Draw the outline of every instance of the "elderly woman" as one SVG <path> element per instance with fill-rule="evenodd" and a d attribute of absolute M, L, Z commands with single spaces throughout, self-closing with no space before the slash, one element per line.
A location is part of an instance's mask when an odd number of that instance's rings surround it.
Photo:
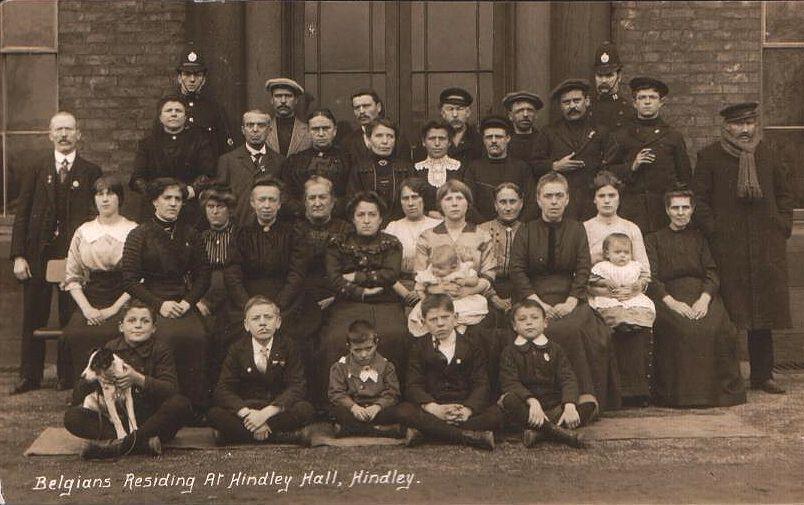
<path fill-rule="evenodd" d="M 400 279 L 394 286 L 395 291 L 407 306 L 413 306 L 420 300 L 414 288 L 416 244 L 422 232 L 437 225 L 442 221 L 425 215 L 425 198 L 431 186 L 423 179 L 415 178 L 408 178 L 401 182 L 399 199 L 405 218 L 390 222 L 384 231 L 396 237 L 402 245 L 402 263 Z"/>
<path fill-rule="evenodd" d="M 354 228 L 331 239 L 326 251 L 325 264 L 327 276 L 335 295 L 335 301 L 330 308 L 327 320 L 321 334 L 319 369 L 325 372 L 338 359 L 347 353 L 345 334 L 349 325 L 355 320 L 364 319 L 374 325 L 380 337 L 379 352 L 394 363 L 398 371 L 405 371 L 407 347 L 404 312 L 393 287 L 398 280 L 401 266 L 402 246 L 397 238 L 380 230 L 386 209 L 383 199 L 374 192 L 360 192 L 354 196 L 347 206 L 347 215 L 351 216 Z"/>
<path fill-rule="evenodd" d="M 332 196 L 337 205 L 335 213 L 339 217 L 343 215 L 343 208 L 349 177 L 351 162 L 347 153 L 334 143 L 337 133 L 336 119 L 330 109 L 317 109 L 308 116 L 308 127 L 312 141 L 312 146 L 308 149 L 292 155 L 283 163 L 281 177 L 286 186 L 288 195 L 286 204 L 289 208 L 289 213 L 301 217 L 305 214 L 304 190 L 306 182 L 314 175 L 321 176 L 329 180 L 332 187 Z"/>
<path fill-rule="evenodd" d="M 429 216 L 435 218 L 442 219 L 443 217 L 437 207 L 436 198 L 436 191 L 448 180 L 454 179 L 462 180 L 466 167 L 459 161 L 447 156 L 453 134 L 453 130 L 449 123 L 442 120 L 430 120 L 421 129 L 421 140 L 427 154 L 425 159 L 414 164 L 414 174 L 427 181 L 426 193 L 422 195 L 425 200 L 425 207 Z"/>
<path fill-rule="evenodd" d="M 562 218 L 570 198 L 567 181 L 561 174 L 552 172 L 540 177 L 537 186 L 537 202 L 541 210 L 540 217 L 523 225 L 515 237 L 512 251 L 510 273 L 515 300 L 529 298 L 535 300 L 545 309 L 549 322 L 546 334 L 561 346 L 567 354 L 578 380 L 580 403 L 593 402 L 601 409 L 619 407 L 620 401 L 614 362 L 610 347 L 611 331 L 595 314 L 586 302 L 586 292 L 590 271 L 590 257 L 586 234 L 583 225 L 576 221 Z"/>
<path fill-rule="evenodd" d="M 134 170 L 128 186 L 133 190 L 142 194 L 147 194 L 147 184 L 157 178 L 164 177 L 176 178 L 186 186 L 187 196 L 182 207 L 182 218 L 194 225 L 202 219 L 196 200 L 206 180 L 215 176 L 216 161 L 213 147 L 205 133 L 187 126 L 185 105 L 180 96 L 168 95 L 159 100 L 157 107 L 157 117 L 151 134 L 141 141 L 138 146 L 134 162 Z M 142 202 L 142 220 L 149 219 L 152 213 L 148 200 Z"/>
<path fill-rule="evenodd" d="M 351 169 L 347 190 L 347 194 L 351 195 L 364 191 L 373 191 L 381 198 L 386 208 L 391 209 L 384 217 L 386 223 L 393 217 L 399 217 L 403 214 L 396 201 L 401 183 L 404 179 L 415 175 L 411 164 L 407 161 L 395 157 L 397 139 L 399 135 L 398 127 L 388 119 L 381 118 L 373 121 L 366 126 L 366 134 L 372 154 L 367 157 L 361 157 Z"/>
<path fill-rule="evenodd" d="M 180 389 L 191 401 L 196 408 L 205 408 L 207 399 L 206 371 L 208 346 L 207 335 L 196 306 L 210 285 L 210 268 L 199 236 L 191 225 L 178 219 L 187 191 L 183 182 L 173 178 L 156 178 L 148 186 L 148 197 L 155 210 L 154 215 L 130 232 L 125 243 L 121 265 L 124 289 L 133 297 L 148 304 L 157 315 L 158 336 L 172 346 L 176 359 L 176 368 Z"/>
<path fill-rule="evenodd" d="M 603 244 L 606 238 L 613 233 L 622 233 L 630 239 L 633 259 L 640 264 L 641 273 L 636 283 L 613 290 L 590 286 L 589 291 L 590 295 L 611 297 L 621 301 L 643 292 L 650 281 L 650 267 L 641 231 L 636 224 L 617 215 L 622 182 L 609 171 L 600 171 L 593 180 L 594 196 L 594 203 L 597 209 L 597 215 L 583 223 L 585 228 L 589 245 L 592 266 L 604 260 Z M 614 329 L 612 338 L 620 379 L 620 390 L 624 399 L 631 403 L 645 404 L 650 395 L 650 383 L 652 375 L 652 335 L 651 330 L 617 320 L 607 321 Z"/>
<path fill-rule="evenodd" d="M 105 175 L 94 183 L 94 202 L 99 216 L 78 227 L 72 238 L 66 261 L 65 281 L 62 288 L 74 298 L 79 310 L 75 311 L 68 325 L 64 328 L 63 341 L 66 356 L 70 360 L 64 375 L 66 380 L 73 382 L 84 368 L 92 349 L 100 347 L 118 335 L 117 314 L 130 297 L 122 288 L 122 272 L 119 268 L 126 237 L 138 225 L 119 214 L 124 197 L 123 187 L 117 179 Z"/>
<path fill-rule="evenodd" d="M 656 358 L 655 398 L 660 404 L 679 407 L 730 406 L 746 402 L 744 384 L 739 371 L 736 330 L 718 294 L 719 278 L 706 239 L 699 231 L 689 226 L 695 207 L 695 198 L 690 190 L 669 191 L 665 196 L 666 211 L 670 219 L 670 226 L 647 236 L 646 243 L 652 271 L 652 281 L 648 290 L 656 305 L 657 315 L 655 326 Z"/>

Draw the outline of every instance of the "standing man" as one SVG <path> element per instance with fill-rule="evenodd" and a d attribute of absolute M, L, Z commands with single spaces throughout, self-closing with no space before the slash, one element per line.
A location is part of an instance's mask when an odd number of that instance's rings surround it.
<path fill-rule="evenodd" d="M 591 114 L 594 124 L 599 127 L 604 127 L 612 131 L 622 126 L 634 116 L 634 110 L 620 89 L 620 85 L 622 74 L 622 66 L 616 46 L 608 40 L 600 45 L 595 54 L 595 60 L 593 66 L 595 77 L 595 94 L 592 106 Z"/>
<path fill-rule="evenodd" d="M 454 87 L 444 89 L 439 96 L 439 109 L 442 119 L 448 123 L 453 129 L 448 155 L 466 165 L 472 160 L 480 159 L 484 156 L 483 140 L 481 135 L 473 125 L 469 123 L 473 99 L 470 93 L 463 88 Z M 416 159 L 425 159 L 421 157 Z"/>
<path fill-rule="evenodd" d="M 234 212 L 233 221 L 242 226 L 248 222 L 249 218 L 253 218 L 253 212 L 249 204 L 249 197 L 253 182 L 257 176 L 268 175 L 277 178 L 280 174 L 282 159 L 278 154 L 268 148 L 266 141 L 270 130 L 270 115 L 258 109 L 253 109 L 243 115 L 241 131 L 246 141 L 243 145 L 219 158 L 217 166 L 217 179 L 221 184 L 229 186 L 237 199 L 237 204 Z"/>
<path fill-rule="evenodd" d="M 181 58 L 177 67 L 178 93 L 186 105 L 186 111 L 188 127 L 195 128 L 206 133 L 213 148 L 215 158 L 231 150 L 235 144 L 229 129 L 228 119 L 225 110 L 214 98 L 206 85 L 207 67 L 201 54 L 196 49 L 189 49 L 182 52 Z"/>
<path fill-rule="evenodd" d="M 498 185 L 504 182 L 510 182 L 516 184 L 523 193 L 530 194 L 532 183 L 531 170 L 527 163 L 520 159 L 511 157 L 508 151 L 513 128 L 510 122 L 505 118 L 497 116 L 491 116 L 483 119 L 480 128 L 485 151 L 484 158 L 470 161 L 464 176 L 464 181 L 470 188 L 474 197 L 474 207 L 479 216 L 473 216 L 476 225 L 496 218 L 495 199 L 495 191 Z M 522 216 L 527 214 L 527 203 Z M 530 202 L 530 198 L 526 196 L 525 202 Z"/>
<path fill-rule="evenodd" d="M 630 81 L 636 116 L 624 126 L 613 133 L 612 140 L 618 151 L 612 158 L 616 160 L 608 167 L 624 184 L 619 211 L 619 216 L 637 224 L 644 235 L 658 230 L 668 225 L 664 202 L 664 193 L 673 188 L 677 182 L 689 182 L 691 175 L 691 166 L 682 134 L 663 121 L 659 114 L 669 90 L 665 83 L 652 77 L 636 77 Z"/>
<path fill-rule="evenodd" d="M 570 199 L 563 217 L 583 221 L 594 216 L 594 208 L 592 204 L 591 183 L 596 173 L 601 169 L 608 149 L 608 130 L 595 126 L 589 113 L 590 101 L 590 83 L 583 79 L 568 79 L 559 84 L 551 93 L 551 98 L 557 102 L 563 116 L 544 130 L 547 141 L 547 158 L 536 166 L 536 174 L 544 174 L 551 170 L 562 174 L 568 180 Z"/>
<path fill-rule="evenodd" d="M 786 256 L 786 240 L 791 236 L 793 199 L 789 172 L 782 163 L 778 153 L 762 140 L 756 101 L 727 106 L 720 113 L 724 120 L 720 139 L 701 150 L 698 155 L 694 179 L 694 191 L 699 203 L 695 217 L 707 235 L 720 275 L 720 293 L 731 318 L 740 329 L 747 330 L 751 387 L 773 394 L 783 394 L 785 390 L 773 380 L 772 371 L 774 363 L 772 329 L 788 328 L 791 324 Z"/>
<path fill-rule="evenodd" d="M 295 109 L 298 98 L 304 94 L 304 90 L 296 81 L 286 78 L 276 78 L 266 81 L 266 90 L 270 95 L 271 103 L 275 112 L 273 128 L 269 131 L 268 146 L 275 152 L 281 155 L 283 160 L 291 155 L 311 147 L 311 138 L 306 124 L 295 117 Z"/>
<path fill-rule="evenodd" d="M 548 147 L 547 140 L 543 133 L 535 127 L 535 121 L 539 110 L 543 109 L 543 102 L 538 95 L 525 91 L 519 91 L 506 94 L 502 101 L 502 105 L 507 111 L 508 117 L 513 126 L 513 131 L 508 148 L 509 156 L 520 159 L 535 167 L 539 160 L 545 158 Z M 533 173 L 536 179 L 544 173 Z"/>
<path fill-rule="evenodd" d="M 94 183 L 101 175 L 101 168 L 77 155 L 76 148 L 81 136 L 76 119 L 70 112 L 59 112 L 50 119 L 49 136 L 55 151 L 43 155 L 32 170 L 23 174 L 17 210 L 13 226 L 10 257 L 13 261 L 13 274 L 23 285 L 23 313 L 20 380 L 9 394 L 18 394 L 39 388 L 43 377 L 45 342 L 33 340 L 33 331 L 46 325 L 50 312 L 53 285 L 45 280 L 48 260 L 65 259 L 73 235 L 77 227 L 92 217 L 94 209 Z M 69 292 L 59 291 L 59 322 L 62 327 L 68 322 L 74 307 Z M 59 377 L 59 388 L 63 387 L 67 378 Z"/>

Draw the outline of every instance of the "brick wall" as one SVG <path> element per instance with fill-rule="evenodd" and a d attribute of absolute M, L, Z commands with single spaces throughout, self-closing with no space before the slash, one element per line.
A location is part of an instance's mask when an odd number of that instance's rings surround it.
<path fill-rule="evenodd" d="M 761 2 L 699 2 L 612 2 L 612 35 L 619 48 L 624 67 L 623 83 L 638 75 L 653 75 L 666 81 L 671 89 L 668 101 L 662 111 L 664 118 L 684 133 L 694 163 L 694 153 L 719 136 L 720 117 L 718 113 L 725 103 L 760 99 Z"/>
<path fill-rule="evenodd" d="M 59 92 L 60 108 L 73 112 L 78 118 L 83 135 L 82 152 L 87 158 L 101 165 L 104 171 L 128 173 L 132 166 L 137 143 L 151 126 L 157 100 L 174 82 L 176 61 L 185 41 L 186 3 L 176 0 L 116 0 L 112 3 L 87 0 L 61 0 L 59 4 Z"/>

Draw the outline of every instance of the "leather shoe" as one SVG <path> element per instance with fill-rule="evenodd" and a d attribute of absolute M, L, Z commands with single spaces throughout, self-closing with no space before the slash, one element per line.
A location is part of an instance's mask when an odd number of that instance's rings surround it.
<path fill-rule="evenodd" d="M 102 441 L 89 441 L 87 446 L 83 450 L 81 455 L 83 459 L 89 460 L 96 459 L 113 459 L 128 455 L 132 452 L 136 444 L 137 436 L 137 432 L 135 431 L 121 439 Z"/>
<path fill-rule="evenodd" d="M 549 439 L 557 441 L 574 448 L 585 448 L 586 445 L 581 434 L 571 430 L 557 426 L 556 424 L 547 421 L 542 424 L 540 429 Z"/>
<path fill-rule="evenodd" d="M 760 389 L 765 392 L 771 394 L 785 394 L 786 390 L 778 384 L 775 380 L 771 378 L 759 383 L 752 383 L 751 388 L 754 389 Z"/>
<path fill-rule="evenodd" d="M 547 438 L 543 432 L 538 430 L 526 429 L 523 433 L 523 445 L 528 448 L 532 447 L 538 442 L 546 439 Z"/>
<path fill-rule="evenodd" d="M 463 440 L 464 444 L 473 447 L 490 451 L 494 449 L 494 436 L 492 431 L 484 431 L 462 430 Z"/>
<path fill-rule="evenodd" d="M 414 447 L 422 443 L 424 439 L 422 433 L 418 430 L 414 428 L 407 428 L 405 438 L 405 447 Z"/>
<path fill-rule="evenodd" d="M 16 395 L 24 393 L 35 390 L 40 388 L 40 384 L 37 383 L 30 379 L 21 379 L 9 393 L 9 395 Z"/>

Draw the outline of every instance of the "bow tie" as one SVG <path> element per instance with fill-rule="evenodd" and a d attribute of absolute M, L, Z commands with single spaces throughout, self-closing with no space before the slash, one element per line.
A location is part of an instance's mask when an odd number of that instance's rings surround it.
<path fill-rule="evenodd" d="M 363 382 L 367 382 L 369 380 L 373 380 L 376 384 L 378 381 L 378 372 L 370 366 L 364 366 L 360 371 L 359 375 L 359 379 Z"/>

